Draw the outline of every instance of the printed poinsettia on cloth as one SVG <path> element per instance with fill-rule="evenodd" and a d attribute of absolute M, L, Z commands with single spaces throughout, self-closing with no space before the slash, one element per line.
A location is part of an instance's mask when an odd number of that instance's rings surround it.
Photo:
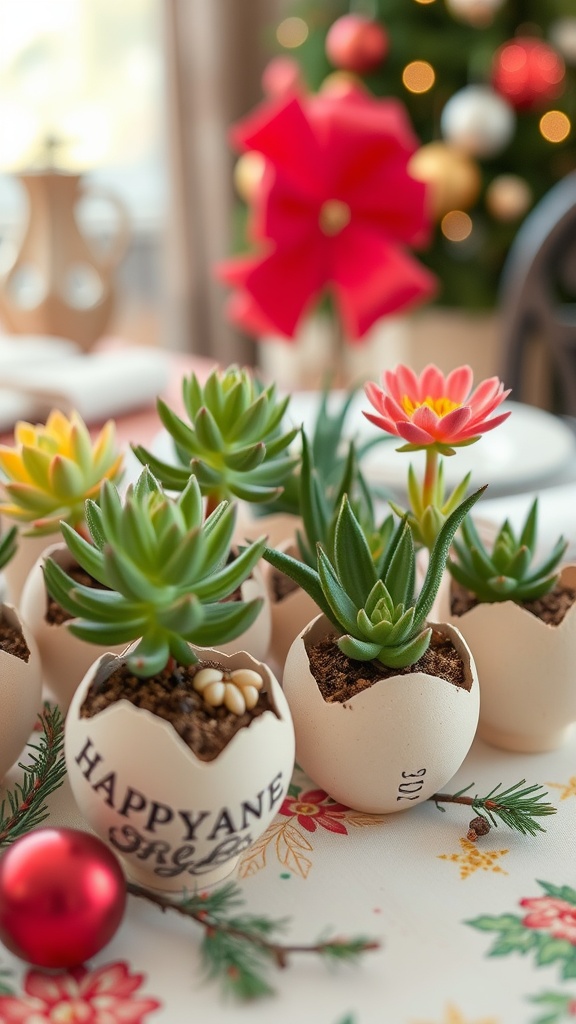
<path fill-rule="evenodd" d="M 251 196 L 249 234 L 257 253 L 231 260 L 218 267 L 219 277 L 235 288 L 229 307 L 230 318 L 248 332 L 258 335 L 274 332 L 293 339 L 304 316 L 327 290 L 331 292 L 346 338 L 356 341 L 380 318 L 429 298 L 435 291 L 435 278 L 408 251 L 427 242 L 426 186 L 408 175 L 407 164 L 418 144 L 400 101 L 376 98 L 361 89 L 351 89 L 343 93 L 329 90 L 315 94 L 291 94 L 267 101 L 234 128 L 231 141 L 240 150 L 259 153 L 264 159 L 264 170 Z"/>

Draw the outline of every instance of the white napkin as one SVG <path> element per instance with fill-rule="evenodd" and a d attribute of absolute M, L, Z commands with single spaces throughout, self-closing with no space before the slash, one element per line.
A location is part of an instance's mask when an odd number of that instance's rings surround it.
<path fill-rule="evenodd" d="M 0 393 L 0 429 L 7 429 L 19 418 L 43 422 L 51 409 L 57 407 L 67 414 L 75 408 L 86 422 L 96 422 L 127 413 L 151 403 L 168 382 L 170 369 L 169 355 L 159 350 L 139 347 L 128 348 L 86 355 L 78 352 L 48 361 L 31 359 L 24 365 L 20 362 L 3 365 L 0 351 L 0 383 L 6 390 Z"/>

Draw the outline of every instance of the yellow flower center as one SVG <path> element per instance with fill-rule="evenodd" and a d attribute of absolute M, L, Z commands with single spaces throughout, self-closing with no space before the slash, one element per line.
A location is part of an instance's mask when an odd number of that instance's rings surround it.
<path fill-rule="evenodd" d="M 51 1024 L 81 1024 L 88 1021 L 92 1018 L 92 1011 L 89 1005 L 82 998 L 69 1001 L 61 1002 L 51 1010 L 50 1019 Z"/>
<path fill-rule="evenodd" d="M 313 816 L 317 814 L 320 809 L 317 805 L 305 803 L 294 803 L 292 806 L 293 813 L 298 815 L 299 814 L 309 816 Z"/>
<path fill-rule="evenodd" d="M 349 205 L 342 201 L 337 199 L 331 199 L 324 202 L 320 210 L 319 217 L 319 224 L 323 233 L 328 236 L 334 236 L 338 234 L 347 226 L 351 219 L 351 211 Z"/>
<path fill-rule="evenodd" d="M 453 410 L 460 407 L 461 403 L 456 402 L 447 397 L 433 398 L 429 395 L 421 402 L 415 401 L 406 394 L 402 400 L 402 406 L 409 417 L 412 417 L 415 411 L 422 406 L 427 406 L 433 410 L 438 417 L 443 417 Z"/>

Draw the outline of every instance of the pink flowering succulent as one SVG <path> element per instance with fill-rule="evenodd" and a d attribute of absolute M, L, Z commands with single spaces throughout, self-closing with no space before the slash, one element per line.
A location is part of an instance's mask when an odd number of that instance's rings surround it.
<path fill-rule="evenodd" d="M 462 500 L 468 487 L 470 473 L 463 479 L 449 496 L 445 496 L 442 456 L 453 456 L 459 447 L 467 446 L 479 440 L 483 434 L 504 422 L 510 414 L 509 410 L 496 412 L 509 393 L 497 377 L 487 378 L 473 390 L 473 372 L 468 364 L 458 367 L 445 376 L 436 365 L 430 364 L 418 375 L 409 367 L 401 364 L 394 370 L 385 371 L 382 378 L 383 387 L 372 381 L 365 385 L 365 394 L 376 412 L 363 410 L 365 417 L 381 429 L 405 442 L 398 450 L 402 452 L 426 451 L 426 464 L 423 482 L 418 481 L 411 465 L 408 473 L 409 517 L 416 539 L 426 547 L 431 548 L 446 518 Z M 391 502 L 396 513 L 403 515 L 404 511 Z"/>
<path fill-rule="evenodd" d="M 509 411 L 492 416 L 509 393 L 497 377 L 487 378 L 473 391 L 473 371 L 467 364 L 457 368 L 445 376 L 435 364 L 430 364 L 418 375 L 409 367 L 400 364 L 394 371 L 385 371 L 383 375 L 384 388 L 373 382 L 366 383 L 365 393 L 377 412 L 364 412 L 365 417 L 385 431 L 401 438 L 406 442 L 400 451 L 433 450 L 443 455 L 454 455 L 456 447 L 468 445 L 480 439 L 481 435 L 499 425 L 510 415 Z"/>

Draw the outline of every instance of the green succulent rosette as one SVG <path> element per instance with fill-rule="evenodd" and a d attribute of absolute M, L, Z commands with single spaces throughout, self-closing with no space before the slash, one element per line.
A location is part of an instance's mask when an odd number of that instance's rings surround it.
<path fill-rule="evenodd" d="M 117 489 L 107 481 L 102 486 L 99 503 L 86 502 L 86 519 L 92 544 L 67 525 L 62 523 L 63 537 L 76 562 L 106 590 L 79 584 L 50 558 L 46 559 L 44 571 L 48 592 L 75 618 L 67 624 L 70 632 L 84 640 L 105 646 L 139 641 L 126 661 L 136 675 L 146 677 L 161 672 L 171 657 L 184 666 L 199 660 L 189 644 L 207 647 L 217 646 L 239 636 L 252 624 L 262 606 L 261 598 L 250 601 L 225 601 L 249 575 L 266 547 L 264 537 L 245 547 L 237 557 L 230 559 L 236 507 L 224 501 L 204 520 L 202 495 L 196 478 L 192 475 L 178 498 L 168 497 L 147 467 L 122 501 Z"/>
<path fill-rule="evenodd" d="M 189 422 L 185 421 L 158 398 L 157 406 L 160 419 L 174 442 L 177 464 L 172 465 L 158 458 L 146 448 L 135 444 L 133 450 L 140 461 L 149 466 L 162 485 L 170 490 L 181 491 L 186 487 L 190 475 L 194 474 L 202 492 L 209 500 L 210 508 L 222 500 L 240 499 L 252 503 L 271 502 L 282 494 L 282 484 L 298 464 L 299 456 L 290 452 L 290 446 L 298 432 L 298 427 L 282 432 L 281 426 L 289 401 L 289 395 L 279 401 L 275 383 L 265 386 L 246 369 L 232 366 L 224 370 L 215 368 L 203 385 L 194 373 L 182 383 L 183 402 Z"/>

